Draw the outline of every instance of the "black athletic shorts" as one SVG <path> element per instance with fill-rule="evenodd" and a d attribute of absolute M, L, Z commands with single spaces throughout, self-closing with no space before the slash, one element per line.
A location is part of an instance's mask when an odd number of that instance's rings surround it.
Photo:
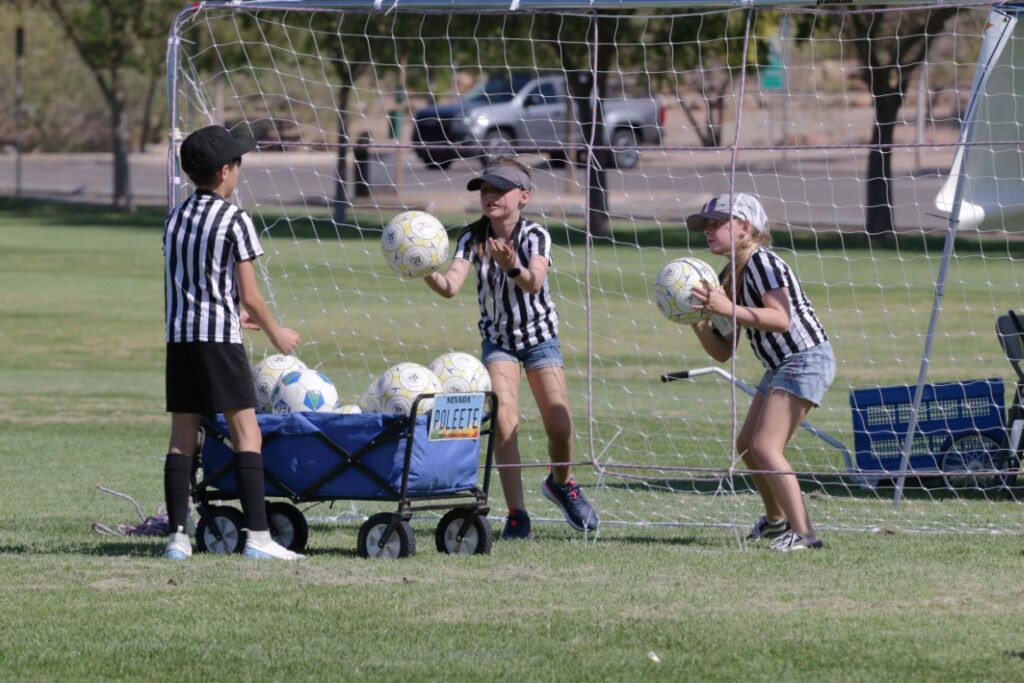
<path fill-rule="evenodd" d="M 202 414 L 208 414 L 255 407 L 256 403 L 253 380 L 247 357 L 242 344 L 211 342 L 167 342 L 166 371 L 166 412 Z"/>

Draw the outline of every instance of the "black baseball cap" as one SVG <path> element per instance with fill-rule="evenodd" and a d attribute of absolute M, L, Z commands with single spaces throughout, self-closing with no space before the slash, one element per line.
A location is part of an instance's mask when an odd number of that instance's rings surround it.
<path fill-rule="evenodd" d="M 257 143 L 255 139 L 250 137 L 234 137 L 226 127 L 213 125 L 193 131 L 182 143 L 180 151 L 182 169 L 189 175 L 202 175 L 213 172 L 255 148 Z"/>
<path fill-rule="evenodd" d="M 469 181 L 467 185 L 467 191 L 477 191 L 484 182 L 489 183 L 496 188 L 504 192 L 516 188 L 526 191 L 531 190 L 532 185 L 529 175 L 522 170 L 513 166 L 502 166 L 488 167 L 481 175 Z"/>

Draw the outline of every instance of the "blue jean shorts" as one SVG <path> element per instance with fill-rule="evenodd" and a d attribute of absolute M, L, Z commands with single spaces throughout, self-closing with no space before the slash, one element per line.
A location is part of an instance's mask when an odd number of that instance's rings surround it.
<path fill-rule="evenodd" d="M 836 371 L 836 359 L 830 343 L 827 341 L 809 349 L 794 354 L 785 359 L 779 367 L 765 372 L 757 388 L 758 393 L 765 396 L 773 389 L 781 389 L 798 397 L 809 401 L 818 406 L 834 380 Z"/>
<path fill-rule="evenodd" d="M 497 361 L 517 362 L 523 364 L 528 372 L 529 371 L 552 367 L 564 368 L 564 363 L 561 352 L 559 339 L 557 337 L 520 351 L 513 351 L 505 349 L 486 339 L 482 340 L 482 349 L 481 360 L 484 365 Z"/>

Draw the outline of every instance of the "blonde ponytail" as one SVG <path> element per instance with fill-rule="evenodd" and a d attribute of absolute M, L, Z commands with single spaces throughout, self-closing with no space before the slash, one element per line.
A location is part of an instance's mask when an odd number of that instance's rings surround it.
<path fill-rule="evenodd" d="M 732 298 L 733 271 L 737 274 L 736 283 L 741 282 L 748 261 L 751 256 L 758 248 L 772 245 L 772 238 L 770 233 L 751 230 L 748 237 L 742 241 L 738 241 L 735 245 L 735 258 L 732 264 L 727 267 L 721 284 L 727 296 Z M 737 296 L 739 293 L 739 285 L 737 285 Z"/>

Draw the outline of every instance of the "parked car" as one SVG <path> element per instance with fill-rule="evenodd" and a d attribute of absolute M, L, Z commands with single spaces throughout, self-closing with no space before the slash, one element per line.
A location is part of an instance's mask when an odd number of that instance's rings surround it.
<path fill-rule="evenodd" d="M 585 142 L 577 112 L 572 112 L 564 74 L 514 72 L 509 75 L 493 76 L 455 103 L 425 107 L 414 114 L 412 138 L 417 154 L 426 165 L 444 168 L 457 158 L 480 157 L 485 161 L 493 155 L 514 150 L 519 153 L 546 152 L 554 159 L 566 160 L 569 155 L 561 147 L 567 144 Z M 605 138 L 596 143 L 613 146 L 613 161 L 618 168 L 627 169 L 637 166 L 641 146 L 661 144 L 664 122 L 664 111 L 655 100 L 647 98 L 630 99 L 608 98 L 603 101 Z"/>

